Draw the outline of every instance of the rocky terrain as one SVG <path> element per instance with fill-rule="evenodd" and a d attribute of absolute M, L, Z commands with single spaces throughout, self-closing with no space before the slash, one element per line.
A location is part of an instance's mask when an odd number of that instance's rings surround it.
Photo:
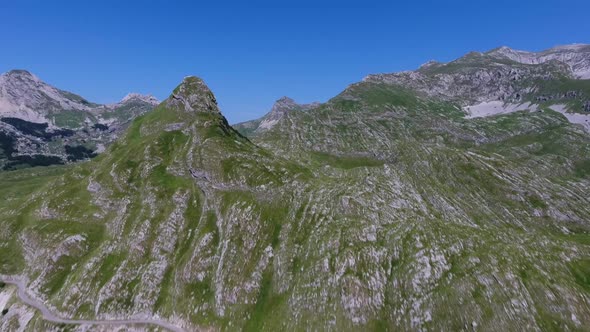
<path fill-rule="evenodd" d="M 83 98 L 72 93 L 60 90 L 47 84 L 34 75 L 24 70 L 14 70 L 0 75 L 0 169 L 4 170 L 41 165 L 61 164 L 92 157 L 101 152 L 125 130 L 130 122 L 136 117 L 151 110 L 159 103 L 154 97 L 137 94 L 129 94 L 118 103 L 110 105 L 101 105 L 89 102 Z"/>
<path fill-rule="evenodd" d="M 0 173 L 0 280 L 19 280 L 31 298 L 61 319 L 95 322 L 155 320 L 185 331 L 202 330 L 380 330 L 441 331 L 583 330 L 590 325 L 590 145 L 586 109 L 590 81 L 577 76 L 587 52 L 579 45 L 549 50 L 541 54 L 559 53 L 560 58 L 532 62 L 488 53 L 472 53 L 448 64 L 430 63 L 413 72 L 372 75 L 323 104 L 304 107 L 282 98 L 264 118 L 232 128 L 219 109 L 214 95 L 200 78 L 187 76 L 162 104 L 133 121 L 124 135 L 93 160 L 75 164 Z M 59 330 L 62 326 L 44 319 L 15 296 L 16 287 L 9 283 L 0 288 L 1 329 Z M 67 325 L 77 331 L 105 329 L 99 324 Z M 164 324 L 142 328 L 161 329 Z M 130 323 L 128 329 L 142 329 Z"/>
<path fill-rule="evenodd" d="M 291 98 L 284 96 L 277 100 L 269 112 L 259 119 L 244 122 L 233 125 L 234 128 L 245 135 L 257 134 L 265 131 L 271 128 L 276 124 L 288 113 L 294 111 L 307 111 L 319 106 L 321 103 L 302 104 L 298 104 Z"/>

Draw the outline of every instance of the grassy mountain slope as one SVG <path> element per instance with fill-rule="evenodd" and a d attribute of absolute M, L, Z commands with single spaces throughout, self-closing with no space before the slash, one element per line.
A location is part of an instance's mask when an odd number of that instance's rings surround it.
<path fill-rule="evenodd" d="M 40 178 L 43 188 L 30 194 L 24 186 L 17 204 L 1 204 L 0 258 L 0 274 L 26 274 L 31 289 L 64 316 L 110 318 L 140 315 L 161 317 L 187 329 L 242 330 L 449 330 L 582 329 L 590 324 L 590 264 L 590 208 L 588 196 L 590 135 L 550 109 L 466 120 L 460 104 L 389 82 L 370 80 L 353 85 L 327 103 L 304 112 L 293 109 L 267 130 L 248 139 L 232 129 L 216 107 L 215 98 L 201 80 L 190 76 L 155 110 L 135 120 L 125 136 L 94 160 Z"/>

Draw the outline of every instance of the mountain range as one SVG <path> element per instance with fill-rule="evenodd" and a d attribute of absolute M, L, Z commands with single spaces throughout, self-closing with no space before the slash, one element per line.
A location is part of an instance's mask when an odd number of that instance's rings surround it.
<path fill-rule="evenodd" d="M 98 105 L 72 93 L 58 89 L 44 82 L 34 75 L 24 70 L 13 70 L 0 75 L 0 169 L 14 169 L 28 166 L 60 164 L 89 158 L 103 151 L 107 145 L 117 138 L 134 118 L 153 109 L 159 102 L 153 97 L 133 93 L 129 94 L 118 103 L 110 105 Z"/>
<path fill-rule="evenodd" d="M 500 48 L 485 53 L 473 52 L 449 63 L 430 62 L 411 72 L 369 75 L 324 103 L 300 104 L 284 96 L 263 118 L 231 126 L 221 112 L 214 95 L 202 79 L 189 75 L 156 108 L 126 115 L 119 132 L 101 154 L 87 161 L 49 167 L 35 167 L 0 173 L 0 297 L 0 330 L 57 330 L 66 327 L 76 331 L 120 329 L 219 330 L 440 331 L 585 330 L 590 324 L 590 114 L 589 45 L 568 45 L 536 53 Z M 44 104 L 43 112 L 22 111 L 20 121 L 47 124 L 46 130 L 77 130 L 87 125 L 67 127 L 54 115 L 74 107 L 94 124 L 107 124 L 109 109 L 59 91 L 59 105 L 25 92 L 22 105 Z M 32 303 L 61 319 L 46 319 L 31 307 Z"/>

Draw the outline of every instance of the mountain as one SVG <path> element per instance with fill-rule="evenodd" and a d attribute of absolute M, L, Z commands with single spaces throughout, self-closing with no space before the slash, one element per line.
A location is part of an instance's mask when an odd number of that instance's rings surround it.
<path fill-rule="evenodd" d="M 58 164 L 91 157 L 99 153 L 123 131 L 132 119 L 154 108 L 159 103 L 154 97 L 137 94 L 129 94 L 118 103 L 111 105 L 101 105 L 92 103 L 77 95 L 56 88 L 44 82 L 34 75 L 24 70 L 13 70 L 0 75 L 0 169 L 10 169 L 28 166 Z"/>
<path fill-rule="evenodd" d="M 121 103 L 126 103 L 132 101 L 138 101 L 150 104 L 156 106 L 160 103 L 154 96 L 150 95 L 144 95 L 137 93 L 128 93 L 121 101 Z"/>
<path fill-rule="evenodd" d="M 261 283 L 268 283 L 269 276 L 260 274 L 270 262 L 287 209 L 276 192 L 279 186 L 293 186 L 289 181 L 308 178 L 302 167 L 271 155 L 253 144 L 233 129 L 219 111 L 215 98 L 203 81 L 195 77 L 187 77 L 164 102 L 151 112 L 135 120 L 124 137 L 109 147 L 107 151 L 88 163 L 79 164 L 47 187 L 42 199 L 32 204 L 12 202 L 7 208 L 21 207 L 16 214 L 33 209 L 31 228 L 14 219 L 3 224 L 8 229 L 16 228 L 35 248 L 32 257 L 19 249 L 20 240 L 3 236 L 3 249 L 14 253 L 10 258 L 2 251 L 2 273 L 18 272 L 35 277 L 29 284 L 35 295 L 66 316 L 111 318 L 158 311 L 165 317 L 177 316 L 173 322 L 191 329 L 234 319 L 234 324 L 244 324 L 243 309 L 234 306 L 238 298 L 243 303 L 254 303 Z"/>
<path fill-rule="evenodd" d="M 465 106 L 486 101 L 501 101 L 506 104 L 521 104 L 526 102 L 537 103 L 547 101 L 565 102 L 571 105 L 574 112 L 587 112 L 590 108 L 588 103 L 589 99 L 588 81 L 579 78 L 589 68 L 587 60 L 590 56 L 590 47 L 576 45 L 576 47 L 561 47 L 538 53 L 530 53 L 501 48 L 484 53 L 474 52 L 449 63 L 428 63 L 416 71 L 388 74 L 369 75 L 363 81 L 391 84 L 418 91 L 428 96 L 453 102 Z"/>
<path fill-rule="evenodd" d="M 552 61 L 558 61 L 568 65 L 571 72 L 577 79 L 590 79 L 590 45 L 580 44 L 559 46 L 542 52 L 530 52 L 514 50 L 504 46 L 494 50 L 487 52 L 487 54 L 500 58 L 504 58 L 524 64 L 540 64 Z"/>
<path fill-rule="evenodd" d="M 39 78 L 25 70 L 13 70 L 0 75 L 0 114 L 4 117 L 12 117 L 38 123 L 46 122 L 50 122 L 50 118 L 56 113 L 58 114 L 64 111 L 89 111 L 92 107 L 99 106 L 89 102 L 81 97 L 74 94 L 57 89 L 43 82 Z"/>
<path fill-rule="evenodd" d="M 249 121 L 236 124 L 233 127 L 243 134 L 249 134 L 258 132 L 262 132 L 271 128 L 288 113 L 294 111 L 307 111 L 319 105 L 319 103 L 303 104 L 298 104 L 291 98 L 284 96 L 277 100 L 269 112 L 259 119 Z"/>
<path fill-rule="evenodd" d="M 210 90 L 201 79 L 187 76 L 157 108 L 135 119 L 122 136 L 103 153 L 87 162 L 58 167 L 27 169 L 0 173 L 0 281 L 0 310 L 6 310 L 0 329 L 57 330 L 61 325 L 46 321 L 18 300 L 17 285 L 57 316 L 87 323 L 70 327 L 81 330 L 101 324 L 132 323 L 172 326 L 174 331 L 213 330 L 333 330 L 337 331 L 370 330 L 583 330 L 590 325 L 590 197 L 590 133 L 583 123 L 588 82 L 575 76 L 568 64 L 557 60 L 531 65 L 485 53 L 472 53 L 449 63 L 430 63 L 412 72 L 371 75 L 329 100 L 304 111 L 288 110 L 295 103 L 283 99 L 284 110 L 271 127 L 241 134 L 228 124 Z"/>

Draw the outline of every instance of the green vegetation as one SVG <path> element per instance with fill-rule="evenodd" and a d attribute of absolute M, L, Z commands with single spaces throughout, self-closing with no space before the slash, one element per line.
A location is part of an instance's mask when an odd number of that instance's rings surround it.
<path fill-rule="evenodd" d="M 359 167 L 373 167 L 382 166 L 384 162 L 367 157 L 340 156 L 332 155 L 328 153 L 318 152 L 312 152 L 311 155 L 314 161 L 320 164 L 325 164 L 329 165 L 333 167 L 345 169 L 351 169 Z"/>
<path fill-rule="evenodd" d="M 245 331 L 260 331 L 268 328 L 265 323 L 273 321 L 280 321 L 280 316 L 276 316 L 276 310 L 279 309 L 286 299 L 285 294 L 276 294 L 273 290 L 273 284 L 272 275 L 266 271 L 263 275 L 256 303 L 249 319 L 243 329 Z"/>
<path fill-rule="evenodd" d="M 584 160 L 579 160 L 574 163 L 574 172 L 576 176 L 583 178 L 589 178 L 590 176 L 590 159 L 582 159 Z"/>
<path fill-rule="evenodd" d="M 72 111 L 62 110 L 59 112 L 55 113 L 49 116 L 53 119 L 56 126 L 60 127 L 71 128 L 79 128 L 83 126 L 86 119 L 89 115 L 88 113 L 75 110 Z"/>
<path fill-rule="evenodd" d="M 365 82 L 353 85 L 329 102 L 307 112 L 293 112 L 270 129 L 247 139 L 233 129 L 217 110 L 214 97 L 199 79 L 188 79 L 174 91 L 174 97 L 132 123 L 125 136 L 98 157 L 72 167 L 22 170 L 0 174 L 0 212 L 2 216 L 0 238 L 0 273 L 21 273 L 39 281 L 44 297 L 62 311 L 84 316 L 128 317 L 143 311 L 181 323 L 188 329 L 301 330 L 458 330 L 462 329 L 513 330 L 523 326 L 544 330 L 574 330 L 590 324 L 590 312 L 585 304 L 590 290 L 590 210 L 587 197 L 590 138 L 554 112 L 523 112 L 478 119 L 465 119 L 458 105 L 392 85 Z M 489 58 L 475 54 L 465 59 L 470 65 L 451 64 L 445 71 L 484 67 Z"/>
<path fill-rule="evenodd" d="M 575 278 L 575 280 L 581 288 L 582 287 L 589 295 L 590 293 L 590 259 L 583 259 L 570 263 L 570 269 Z"/>

